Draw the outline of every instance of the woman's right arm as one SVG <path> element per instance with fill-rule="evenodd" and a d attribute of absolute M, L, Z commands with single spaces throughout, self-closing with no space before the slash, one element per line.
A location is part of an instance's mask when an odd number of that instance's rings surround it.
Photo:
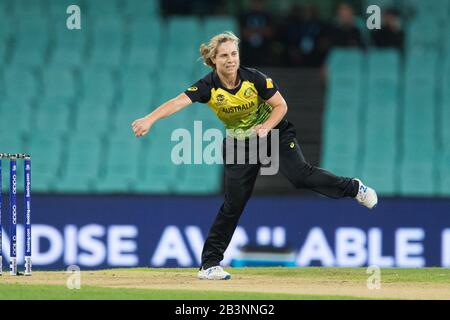
<path fill-rule="evenodd" d="M 141 137 L 147 134 L 153 124 L 158 120 L 162 118 L 165 118 L 175 113 L 192 104 L 192 100 L 184 93 L 182 93 L 174 98 L 164 103 L 148 115 L 142 118 L 135 120 L 132 124 L 132 128 L 134 133 L 136 137 Z"/>

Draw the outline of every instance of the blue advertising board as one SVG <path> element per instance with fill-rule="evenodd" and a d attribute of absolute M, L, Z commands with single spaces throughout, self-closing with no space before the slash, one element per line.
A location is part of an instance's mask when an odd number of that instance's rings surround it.
<path fill-rule="evenodd" d="M 223 265 L 229 265 L 244 244 L 253 244 L 291 247 L 296 253 L 295 263 L 299 266 L 359 266 L 376 265 L 382 267 L 416 267 L 435 266 L 450 267 L 450 199 L 381 199 L 378 207 L 372 211 L 360 206 L 353 200 L 332 200 L 319 197 L 310 198 L 296 197 L 255 197 L 250 200 L 226 253 Z M 206 234 L 222 202 L 222 197 L 193 197 L 97 196 L 59 196 L 37 195 L 33 198 L 32 211 L 32 235 L 33 267 L 37 270 L 64 269 L 70 265 L 77 265 L 83 269 L 93 269 L 119 267 L 198 267 Z M 18 239 L 17 257 L 19 263 L 23 264 L 24 243 L 23 210 L 19 207 L 17 235 Z M 7 224 L 3 226 L 3 251 L 8 262 L 9 250 L 9 228 Z"/>

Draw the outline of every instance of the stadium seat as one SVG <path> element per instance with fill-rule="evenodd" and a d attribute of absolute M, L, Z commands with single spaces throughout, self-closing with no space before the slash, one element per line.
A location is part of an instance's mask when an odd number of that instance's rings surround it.
<path fill-rule="evenodd" d="M 344 97 L 349 99 L 353 96 L 359 98 L 362 90 L 362 82 L 363 80 L 361 76 L 354 76 L 350 75 L 332 75 L 328 81 L 329 93 L 328 93 L 331 98 L 338 97 Z"/>
<path fill-rule="evenodd" d="M 5 93 L 6 97 L 12 101 L 18 102 L 21 101 L 29 101 L 36 96 L 37 92 L 37 81 L 35 77 L 31 71 L 27 69 L 8 67 L 10 68 L 5 69 L 4 74 Z"/>
<path fill-rule="evenodd" d="M 427 50 L 426 52 L 416 51 L 411 51 L 409 55 L 406 57 L 405 68 L 405 81 L 417 79 L 422 79 L 431 81 L 435 81 L 436 77 L 439 60 L 439 56 L 437 51 Z"/>
<path fill-rule="evenodd" d="M 171 17 L 168 21 L 168 42 L 170 46 L 174 46 L 178 48 L 182 48 L 184 50 L 180 50 L 180 53 L 192 49 L 198 48 L 204 40 L 202 37 L 202 31 L 199 18 L 193 17 Z"/>
<path fill-rule="evenodd" d="M 6 55 L 7 47 L 6 43 L 0 38 L 0 68 L 2 67 L 6 59 Z"/>
<path fill-rule="evenodd" d="M 9 5 L 11 5 L 6 1 L 2 1 L 4 0 L 0 1 L 0 15 L 6 15 L 7 10 L 9 9 Z"/>
<path fill-rule="evenodd" d="M 437 180 L 435 175 L 434 168 L 432 164 L 422 165 L 411 164 L 407 163 L 403 163 L 400 169 L 400 195 L 417 196 L 432 196 L 436 194 Z"/>
<path fill-rule="evenodd" d="M 37 16 L 46 14 L 45 13 L 45 6 L 43 2 L 41 1 L 18 0 L 17 0 L 11 2 L 9 9 L 15 17 L 23 17 L 23 15 L 32 15 Z"/>
<path fill-rule="evenodd" d="M 442 144 L 442 145 L 446 146 L 450 146 L 450 101 L 442 104 L 442 113 L 439 120 L 440 126 L 440 136 Z"/>
<path fill-rule="evenodd" d="M 90 57 L 88 61 L 91 65 L 98 66 L 102 66 L 112 68 L 116 68 L 120 66 L 123 58 L 124 40 L 124 26 L 121 19 L 99 19 L 97 23 L 95 20 L 91 21 L 94 27 L 93 34 L 93 45 Z"/>
<path fill-rule="evenodd" d="M 53 65 L 75 67 L 80 66 L 86 60 L 86 48 L 88 43 L 89 31 L 84 29 L 78 30 L 69 30 L 65 25 L 55 29 L 55 44 L 51 51 L 50 62 Z"/>
<path fill-rule="evenodd" d="M 92 104 L 100 103 L 103 104 L 112 102 L 117 90 L 116 89 L 115 83 L 113 80 L 111 71 L 108 68 L 87 68 L 81 72 L 81 88 L 83 96 L 83 100 Z"/>
<path fill-rule="evenodd" d="M 4 12 L 2 13 L 1 7 L 0 9 L 0 43 L 5 44 L 6 44 L 6 40 L 7 42 L 13 34 L 14 30 L 14 21 L 12 17 Z M 4 46 L 6 45 L 1 45 Z"/>
<path fill-rule="evenodd" d="M 81 132 L 88 133 L 94 136 L 100 136 L 105 133 L 109 131 L 111 127 L 111 121 L 113 117 L 112 113 L 107 106 L 100 104 L 90 105 L 84 104 L 80 104 L 78 107 L 75 118 L 75 132 Z"/>
<path fill-rule="evenodd" d="M 420 138 L 427 138 L 432 139 L 432 141 L 436 140 L 434 136 L 436 131 L 436 124 L 437 118 L 435 118 L 435 112 L 430 105 L 430 110 L 425 109 L 411 108 L 404 113 L 403 118 L 403 132 L 405 140 L 412 140 Z"/>
<path fill-rule="evenodd" d="M 32 128 L 32 121 L 34 117 L 31 106 L 28 102 L 22 101 L 7 100 L 3 100 L 0 104 L 0 127 L 3 132 L 9 132 L 6 136 L 10 137 L 14 135 L 21 136 L 25 136 L 31 132 Z"/>
<path fill-rule="evenodd" d="M 445 149 L 441 153 L 439 157 L 438 164 L 439 187 L 439 194 L 442 196 L 450 196 L 450 165 L 449 167 L 450 159 L 450 143 L 448 144 L 447 144 Z"/>
<path fill-rule="evenodd" d="M 326 101 L 327 105 L 327 109 L 336 107 L 340 109 L 344 107 L 355 111 L 360 108 L 363 81 L 362 74 L 362 69 L 363 55 L 359 50 L 349 49 L 334 49 L 331 53 L 327 61 L 328 72 Z"/>
<path fill-rule="evenodd" d="M 47 132 L 52 135 L 62 135 L 68 132 L 71 128 L 71 109 L 69 105 L 63 101 L 55 103 L 54 105 L 41 106 L 33 117 L 33 130 L 36 129 L 43 132 Z"/>
<path fill-rule="evenodd" d="M 151 111 L 150 110 L 156 99 L 155 96 L 158 91 L 158 84 L 155 80 L 155 75 L 147 70 L 139 67 L 131 67 L 127 69 L 123 69 L 120 76 L 119 85 L 120 90 L 122 93 L 122 97 L 121 101 L 118 105 L 118 109 L 121 110 L 125 109 L 138 111 L 145 110 Z"/>
<path fill-rule="evenodd" d="M 106 162 L 103 167 L 105 171 L 98 182 L 97 180 L 95 188 L 98 191 L 110 193 L 125 192 L 131 192 L 140 174 L 140 161 L 142 157 L 141 149 L 142 145 L 140 140 L 133 138 L 130 134 L 130 138 L 116 137 L 110 137 L 106 154 Z"/>
<path fill-rule="evenodd" d="M 168 135 L 160 133 L 161 125 L 156 124 L 154 129 L 152 142 L 144 148 L 143 155 L 143 169 L 144 173 L 141 179 L 138 180 L 133 189 L 134 190 L 139 193 L 155 193 L 153 194 L 169 193 L 173 192 L 174 185 L 178 183 L 178 180 L 180 167 L 172 163 L 171 156 L 172 144 Z"/>
<path fill-rule="evenodd" d="M 47 68 L 43 70 L 43 83 L 45 90 L 45 97 L 72 99 L 75 95 L 75 83 L 73 71 L 71 68 L 57 67 L 52 68 Z"/>
<path fill-rule="evenodd" d="M 145 16 L 134 18 L 131 22 L 127 34 L 130 40 L 129 51 L 125 63 L 127 65 L 138 66 L 154 71 L 157 67 L 163 57 L 162 34 L 163 36 L 163 23 L 157 18 L 149 18 Z"/>
<path fill-rule="evenodd" d="M 122 13 L 127 16 L 138 17 L 147 17 L 151 18 L 156 17 L 160 14 L 159 1 L 157 0 L 139 1 L 141 0 L 128 0 L 124 1 L 121 1 L 122 7 Z"/>
<path fill-rule="evenodd" d="M 399 50 L 393 49 L 372 49 L 367 53 L 368 65 L 368 72 L 370 77 L 381 77 L 392 76 L 398 78 L 399 74 L 398 75 L 401 59 Z"/>
<path fill-rule="evenodd" d="M 131 45 L 148 44 L 152 44 L 156 46 L 162 45 L 161 44 L 162 37 L 165 30 L 163 21 L 158 18 L 150 18 L 146 16 L 141 16 L 143 17 L 138 17 L 131 20 L 130 23 L 127 35 L 130 39 Z"/>
<path fill-rule="evenodd" d="M 117 0 L 100 1 L 92 0 L 84 0 L 83 4 L 90 18 L 94 19 L 105 18 L 105 17 L 112 18 L 119 18 L 120 16 L 119 4 Z"/>
<path fill-rule="evenodd" d="M 347 76 L 352 77 L 360 75 L 362 69 L 362 65 L 364 57 L 363 53 L 357 49 L 333 49 L 328 59 L 327 64 L 329 70 L 329 74 L 333 75 L 337 75 L 345 77 Z"/>
<path fill-rule="evenodd" d="M 60 136 L 51 136 L 45 131 L 43 132 L 33 131 L 33 137 L 29 142 L 29 152 L 32 156 L 33 174 L 33 190 L 37 192 L 47 192 L 55 190 L 55 185 L 57 182 L 57 177 L 60 171 L 60 166 L 62 163 L 62 142 Z"/>
<path fill-rule="evenodd" d="M 438 147 L 434 140 L 433 134 L 419 139 L 407 139 L 404 141 L 403 152 L 403 159 L 407 164 L 416 165 L 424 165 L 431 166 L 435 165 Z"/>
<path fill-rule="evenodd" d="M 419 50 L 423 51 L 431 49 L 437 50 L 441 49 L 443 37 L 442 29 L 434 17 L 419 17 L 410 23 L 407 32 L 407 46 L 409 50 Z"/>
<path fill-rule="evenodd" d="M 379 196 L 393 196 L 398 194 L 398 188 L 396 176 L 396 169 L 394 163 L 388 165 L 372 164 L 364 163 L 359 176 L 364 182 L 374 188 Z"/>
<path fill-rule="evenodd" d="M 445 31 L 444 39 L 445 47 L 445 53 L 447 56 L 447 61 L 449 60 L 450 54 L 450 26 L 447 26 L 446 30 Z"/>
<path fill-rule="evenodd" d="M 388 117 L 388 116 L 383 119 L 382 117 L 378 118 L 373 118 L 367 121 L 364 129 L 364 141 L 363 145 L 365 150 L 364 154 L 368 153 L 373 153 L 370 158 L 381 156 L 386 153 L 394 154 L 396 149 L 398 149 L 397 141 L 399 132 L 397 122 L 398 124 L 398 117 Z"/>
<path fill-rule="evenodd" d="M 222 17 L 209 17 L 205 18 L 204 23 L 204 41 L 206 42 L 214 36 L 225 31 L 231 31 L 239 37 L 239 25 L 235 18 L 231 17 L 224 16 Z"/>
<path fill-rule="evenodd" d="M 352 109 L 348 109 L 349 111 L 343 108 L 341 112 L 337 107 L 326 111 L 326 113 L 324 116 L 324 133 L 325 137 L 330 137 L 334 139 L 344 138 L 347 134 L 349 138 L 355 134 L 351 134 L 352 130 L 358 130 L 358 121 L 359 117 L 357 113 Z"/>
<path fill-rule="evenodd" d="M 132 45 L 129 49 L 128 57 L 126 61 L 123 61 L 128 65 L 134 67 L 138 66 L 147 70 L 151 71 L 155 71 L 159 64 L 161 57 L 162 53 L 160 51 L 160 46 L 153 44 L 135 44 L 137 45 Z"/>
<path fill-rule="evenodd" d="M 357 154 L 359 145 L 355 139 L 349 140 L 344 140 L 332 139 L 334 140 L 328 138 L 324 141 L 322 153 L 321 166 L 330 171 L 338 175 L 346 176 L 350 176 L 355 174 L 357 167 Z"/>
<path fill-rule="evenodd" d="M 169 69 L 176 70 L 180 73 L 186 74 L 191 77 L 193 71 L 193 67 L 196 62 L 200 57 L 200 52 L 199 54 L 198 48 L 192 47 L 186 48 L 182 50 L 178 45 L 171 44 L 167 49 L 163 62 L 164 70 Z"/>
<path fill-rule="evenodd" d="M 434 1 L 414 1 L 413 3 L 415 6 L 417 16 L 420 18 L 433 20 L 440 24 L 446 22 L 446 19 L 448 19 L 449 13 L 450 4 L 448 0 L 438 0 Z"/>
<path fill-rule="evenodd" d="M 49 26 L 47 21 L 40 15 L 23 15 L 18 20 L 17 29 L 14 34 L 15 42 L 11 63 L 21 67 L 25 66 L 36 67 L 44 63 L 46 58 L 46 50 L 48 49 L 49 41 Z"/>
<path fill-rule="evenodd" d="M 89 193 L 93 190 L 95 182 L 97 181 L 100 169 L 103 149 L 100 140 L 94 136 L 72 136 L 69 142 L 68 152 L 63 165 L 63 172 L 56 186 L 56 190 L 59 192 L 74 193 Z"/>
<path fill-rule="evenodd" d="M 1 152 L 4 153 L 21 153 L 26 152 L 26 146 L 24 142 L 24 137 L 20 134 L 10 135 L 7 134 L 11 132 L 3 127 L 3 123 L 2 122 L 2 126 L 0 129 L 0 144 Z"/>
<path fill-rule="evenodd" d="M 399 103 L 400 92 L 400 88 L 399 84 L 395 80 L 385 79 L 369 79 L 367 91 L 368 107 L 372 108 L 383 109 L 392 108 L 396 109 Z"/>
<path fill-rule="evenodd" d="M 175 193 L 188 194 L 214 194 L 220 192 L 221 188 L 223 170 L 221 165 L 217 164 L 211 165 L 205 164 L 197 165 L 181 165 L 179 170 L 181 171 L 179 175 L 182 177 L 181 181 L 174 186 Z"/>

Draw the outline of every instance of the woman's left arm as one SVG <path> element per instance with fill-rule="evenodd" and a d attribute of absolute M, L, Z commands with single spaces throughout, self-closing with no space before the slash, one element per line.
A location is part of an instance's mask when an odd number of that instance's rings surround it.
<path fill-rule="evenodd" d="M 270 99 L 265 102 L 272 106 L 272 110 L 271 114 L 267 120 L 263 123 L 254 127 L 254 131 L 255 130 L 259 137 L 265 137 L 268 133 L 271 130 L 278 125 L 278 124 L 283 118 L 287 112 L 287 104 L 285 100 L 278 90 Z"/>

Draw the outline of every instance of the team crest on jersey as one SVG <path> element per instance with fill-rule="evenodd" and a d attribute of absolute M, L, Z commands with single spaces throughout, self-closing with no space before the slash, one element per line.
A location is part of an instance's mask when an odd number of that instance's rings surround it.
<path fill-rule="evenodd" d="M 247 88 L 244 93 L 244 97 L 248 99 L 248 98 L 252 98 L 255 94 L 256 96 L 256 94 L 255 90 L 251 88 Z"/>
<path fill-rule="evenodd" d="M 190 87 L 187 89 L 187 90 L 191 92 L 194 92 L 198 90 L 198 87 L 194 86 Z"/>
<path fill-rule="evenodd" d="M 222 106 L 226 104 L 226 100 L 224 95 L 222 94 L 218 94 L 216 98 L 216 101 L 218 106 Z"/>

